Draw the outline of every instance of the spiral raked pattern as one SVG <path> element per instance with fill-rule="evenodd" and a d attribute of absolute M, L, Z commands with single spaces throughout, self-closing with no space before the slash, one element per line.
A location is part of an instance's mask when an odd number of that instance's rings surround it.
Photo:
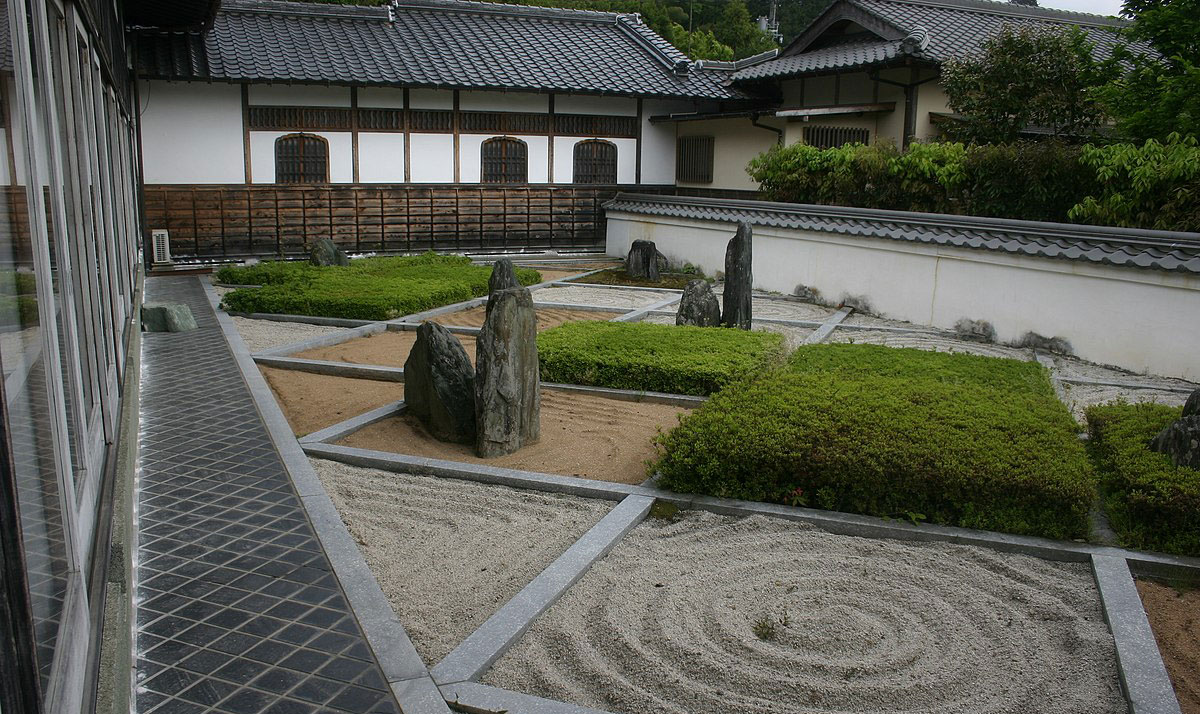
<path fill-rule="evenodd" d="M 1097 714 L 1126 711 L 1118 686 L 1113 643 L 1102 618 L 1098 597 L 1086 567 L 942 544 L 913 544 L 836 536 L 812 528 L 761 517 L 738 520 L 697 512 L 670 524 L 651 520 L 640 526 L 550 610 L 484 678 L 488 683 L 554 699 L 618 712 L 741 713 L 776 712 L 933 712 Z"/>

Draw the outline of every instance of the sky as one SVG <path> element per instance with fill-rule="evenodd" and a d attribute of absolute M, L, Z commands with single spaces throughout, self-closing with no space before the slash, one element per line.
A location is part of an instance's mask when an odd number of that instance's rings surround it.
<path fill-rule="evenodd" d="M 1118 15 L 1122 6 L 1122 0 L 1040 0 L 1039 5 L 1044 7 L 1105 15 Z"/>

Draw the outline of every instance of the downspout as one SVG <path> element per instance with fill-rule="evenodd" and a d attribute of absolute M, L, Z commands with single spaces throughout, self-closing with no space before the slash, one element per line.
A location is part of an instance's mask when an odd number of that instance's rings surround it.
<path fill-rule="evenodd" d="M 783 145 L 784 141 L 784 130 L 761 124 L 759 122 L 760 115 L 755 114 L 751 116 L 751 125 L 757 128 L 773 132 L 777 135 L 777 144 Z"/>
<path fill-rule="evenodd" d="M 916 82 L 906 83 L 880 78 L 877 71 L 867 76 L 875 81 L 904 89 L 905 95 L 905 106 L 904 129 L 902 148 L 908 148 L 914 135 L 917 115 L 917 88 L 922 85 L 938 79 L 938 74 Z"/>

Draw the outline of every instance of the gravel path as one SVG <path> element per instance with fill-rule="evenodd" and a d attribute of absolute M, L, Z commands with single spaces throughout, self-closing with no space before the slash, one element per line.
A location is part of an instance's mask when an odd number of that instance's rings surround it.
<path fill-rule="evenodd" d="M 1133 389 L 1122 387 L 1060 383 L 1060 399 L 1068 406 L 1079 423 L 1086 423 L 1086 411 L 1088 407 L 1118 401 L 1133 403 L 1151 402 L 1171 406 L 1182 406 L 1189 395 L 1185 393 L 1151 389 Z"/>
<path fill-rule="evenodd" d="M 344 328 L 245 318 L 236 316 L 231 318 L 234 324 L 250 351 L 254 352 L 292 344 L 315 337 L 342 332 Z"/>
<path fill-rule="evenodd" d="M 618 288 L 597 288 L 572 286 L 544 288 L 534 291 L 533 296 L 535 302 L 549 302 L 570 304 L 591 305 L 629 310 L 644 307 L 668 298 L 673 294 L 668 292 L 629 290 Z"/>
<path fill-rule="evenodd" d="M 610 502 L 432 477 L 404 475 L 313 459 L 311 463 L 420 654 L 430 666 L 440 660 L 521 589 L 613 507 Z"/>
<path fill-rule="evenodd" d="M 673 522 L 650 520 L 639 526 L 540 619 L 484 678 L 485 683 L 563 701 L 625 713 L 752 714 L 763 712 L 918 712 L 1100 714 L 1128 711 L 1118 685 L 1114 643 L 1103 620 L 1099 598 L 1086 565 L 1060 563 L 949 544 L 918 544 L 837 536 L 803 525 L 759 516 L 741 520 L 693 511 Z"/>
<path fill-rule="evenodd" d="M 914 348 L 942 352 L 970 354 L 1027 361 L 1034 357 L 1031 350 L 956 339 L 951 336 L 866 330 L 839 330 L 834 331 L 825 341 L 832 343 L 872 344 L 900 348 Z"/>

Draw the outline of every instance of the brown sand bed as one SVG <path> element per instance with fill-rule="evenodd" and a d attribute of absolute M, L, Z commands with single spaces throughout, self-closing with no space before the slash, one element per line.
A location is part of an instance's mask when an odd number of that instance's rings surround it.
<path fill-rule="evenodd" d="M 306 435 L 403 398 L 403 383 L 329 376 L 268 367 L 259 367 L 295 434 Z"/>
<path fill-rule="evenodd" d="M 639 525 L 544 614 L 483 678 L 482 683 L 617 713 L 723 714 L 920 712 L 926 714 L 1124 714 L 1129 708 L 1120 691 L 1114 646 L 1089 567 L 945 543 L 915 543 L 833 535 L 810 526 L 760 516 L 738 519 L 691 511 L 670 522 L 652 518 Z"/>
<path fill-rule="evenodd" d="M 638 403 L 552 390 L 542 390 L 541 440 L 512 454 L 492 459 L 476 457 L 472 446 L 440 442 L 432 438 L 414 416 L 403 415 L 376 423 L 354 433 L 337 443 L 348 446 L 403 454 L 630 484 L 640 483 L 647 478 L 645 462 L 655 455 L 653 440 L 659 429 L 668 430 L 677 425 L 677 415 L 687 412 L 685 408 L 653 403 Z"/>
<path fill-rule="evenodd" d="M 348 341 L 340 344 L 312 349 L 291 356 L 300 358 L 380 366 L 403 367 L 416 338 L 416 331 L 389 331 Z M 476 340 L 472 335 L 456 335 L 459 339 L 471 360 L 475 360 Z"/>
<path fill-rule="evenodd" d="M 543 331 L 573 321 L 595 320 L 604 321 L 620 316 L 623 312 L 613 312 L 537 307 L 535 310 L 538 322 L 538 331 Z M 477 307 L 437 316 L 430 321 L 449 326 L 472 327 L 482 327 L 486 314 L 486 306 Z"/>
<path fill-rule="evenodd" d="M 1173 683 L 1183 714 L 1200 714 L 1200 589 L 1177 590 L 1171 587 L 1139 579 L 1137 586 L 1161 653 Z"/>
<path fill-rule="evenodd" d="M 529 266 L 541 274 L 543 282 L 556 281 L 583 273 L 593 269 L 592 268 L 570 269 L 556 269 L 542 268 L 535 266 Z"/>

